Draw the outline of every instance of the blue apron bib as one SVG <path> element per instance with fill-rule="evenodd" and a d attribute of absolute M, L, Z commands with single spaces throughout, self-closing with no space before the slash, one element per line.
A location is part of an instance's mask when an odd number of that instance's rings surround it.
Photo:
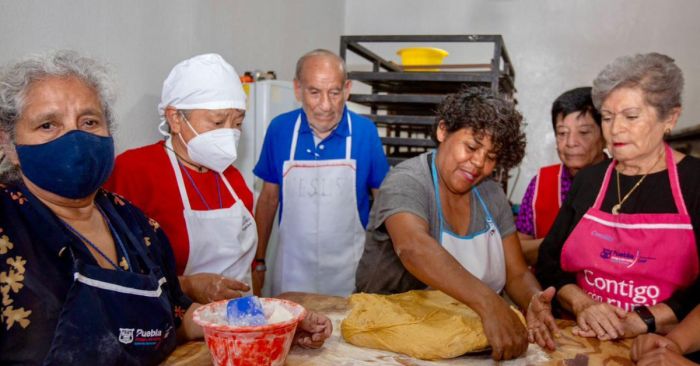
<path fill-rule="evenodd" d="M 73 284 L 68 293 L 62 307 L 50 349 L 43 365 L 154 365 L 165 359 L 176 347 L 174 321 L 171 304 L 167 296 L 166 280 L 159 267 L 152 262 L 145 250 L 144 244 L 136 239 L 108 201 L 98 194 L 95 201 L 104 211 L 112 226 L 119 230 L 112 230 L 115 242 L 121 240 L 117 233 L 122 233 L 133 245 L 141 258 L 132 258 L 130 262 L 141 259 L 148 271 L 144 274 L 129 271 L 104 269 L 96 265 L 86 263 L 73 255 L 73 250 L 69 248 L 73 261 Z"/>

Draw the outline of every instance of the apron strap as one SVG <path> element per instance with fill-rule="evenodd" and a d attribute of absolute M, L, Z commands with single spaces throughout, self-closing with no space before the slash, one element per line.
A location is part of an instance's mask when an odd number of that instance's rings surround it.
<path fill-rule="evenodd" d="M 599 210 L 602 204 L 603 199 L 609 185 L 609 182 L 613 171 L 616 165 L 616 160 L 612 160 L 607 169 L 604 178 L 603 182 L 599 191 L 596 199 L 592 208 Z"/>
<path fill-rule="evenodd" d="M 559 171 L 557 177 L 557 198 L 558 206 L 561 208 L 563 204 L 562 199 L 562 176 L 565 168 L 567 167 L 562 163 L 561 165 L 560 163 Z"/>
<path fill-rule="evenodd" d="M 347 137 L 346 138 L 346 155 L 345 159 L 350 161 L 351 157 L 351 153 L 352 135 L 352 123 L 351 118 L 349 112 L 346 113 L 347 116 L 349 133 Z"/>
<path fill-rule="evenodd" d="M 480 203 L 482 208 L 484 211 L 486 215 L 486 219 L 490 226 L 493 225 L 494 221 L 489 209 L 481 197 L 481 196 L 478 190 L 478 187 L 474 187 L 473 190 L 477 198 Z"/>
<path fill-rule="evenodd" d="M 675 204 L 679 213 L 683 215 L 688 215 L 686 206 L 683 198 L 677 171 L 677 167 L 673 158 L 673 152 L 671 148 L 668 144 L 664 143 L 665 154 L 665 158 L 667 166 L 670 185 Z M 593 207 L 594 208 L 599 210 L 602 204 L 603 199 L 609 185 L 613 170 L 617 163 L 617 161 L 613 160 L 608 167 L 604 180 Z"/>
<path fill-rule="evenodd" d="M 294 161 L 296 148 L 298 137 L 298 133 L 300 128 L 301 120 L 301 112 L 302 114 L 301 110 L 296 120 L 295 125 L 293 132 L 292 141 L 290 149 L 289 159 L 290 161 Z"/>
<path fill-rule="evenodd" d="M 688 215 L 687 209 L 683 198 L 678 177 L 677 167 L 673 157 L 673 151 L 669 145 L 665 143 L 665 150 L 666 158 L 665 156 L 668 171 L 669 175 L 670 185 L 676 206 L 680 214 L 684 215 Z"/>
<path fill-rule="evenodd" d="M 236 193 L 223 173 L 218 173 L 228 190 L 232 196 L 234 198 L 235 202 L 234 204 L 239 202 L 243 203 L 239 197 Z"/>
<path fill-rule="evenodd" d="M 188 198 L 182 175 L 181 169 L 177 161 L 177 157 L 173 151 L 172 141 L 172 137 L 167 139 L 165 143 L 166 147 L 166 152 L 168 156 L 175 174 L 176 180 L 178 185 L 178 189 L 181 197 L 181 200 L 185 210 L 191 210 L 191 206 Z"/>
<path fill-rule="evenodd" d="M 431 165 L 431 169 L 437 206 L 438 219 L 440 227 L 440 232 L 444 232 L 444 221 L 442 213 L 440 196 L 439 191 L 439 187 L 437 179 L 437 173 L 435 161 L 437 152 L 439 150 L 435 150 L 432 154 Z M 490 230 L 494 225 L 494 221 L 489 209 L 484 202 L 479 193 L 478 188 L 474 185 L 473 191 L 486 215 L 486 220 Z M 441 237 L 436 241 L 441 242 Z"/>
<path fill-rule="evenodd" d="M 301 122 L 301 111 L 296 120 L 294 129 L 293 134 L 289 157 L 289 161 L 294 161 L 295 154 L 298 138 L 299 131 Z M 351 118 L 349 112 L 345 112 L 348 120 L 349 135 L 346 138 L 346 148 L 345 159 L 350 161 L 351 157 L 352 131 L 352 123 Z"/>
<path fill-rule="evenodd" d="M 166 153 L 167 153 L 172 166 L 175 173 L 176 179 L 178 186 L 179 191 L 182 201 L 185 210 L 191 210 L 191 206 L 188 198 L 181 170 L 176 157 L 172 149 L 172 139 L 167 139 L 165 143 L 166 145 Z M 223 173 L 218 173 L 228 190 L 236 202 L 241 201 L 239 197 L 236 193 Z"/>
<path fill-rule="evenodd" d="M 439 189 L 437 177 L 437 173 L 435 161 L 437 152 L 437 149 L 431 153 L 430 166 L 432 178 L 434 186 L 434 192 L 436 200 L 438 217 L 439 227 L 439 233 L 442 233 L 444 231 L 440 197 L 439 193 Z M 441 235 L 438 235 L 438 241 L 441 245 Z"/>

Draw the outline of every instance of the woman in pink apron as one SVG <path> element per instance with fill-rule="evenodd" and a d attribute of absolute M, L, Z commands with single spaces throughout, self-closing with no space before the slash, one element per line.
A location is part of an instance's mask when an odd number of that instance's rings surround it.
<path fill-rule="evenodd" d="M 601 163 L 580 172 L 562 209 L 540 250 L 536 273 L 542 283 L 554 285 L 559 289 L 557 299 L 562 307 L 575 315 L 578 323 L 577 333 L 582 336 L 610 339 L 635 336 L 642 333 L 667 332 L 697 304 L 697 294 L 687 290 L 695 281 L 698 274 L 697 236 L 700 223 L 700 160 L 677 152 L 664 143 L 663 137 L 673 129 L 681 112 L 682 73 L 670 57 L 654 53 L 619 58 L 605 68 L 594 81 L 592 97 L 602 116 L 602 128 L 607 147 L 614 159 L 611 163 Z"/>

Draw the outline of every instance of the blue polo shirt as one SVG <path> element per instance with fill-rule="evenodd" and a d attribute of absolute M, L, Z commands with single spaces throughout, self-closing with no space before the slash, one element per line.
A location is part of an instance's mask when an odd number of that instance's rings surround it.
<path fill-rule="evenodd" d="M 337 128 L 316 146 L 314 142 L 313 134 L 303 109 L 299 109 L 277 116 L 270 122 L 265 136 L 262 150 L 258 161 L 253 171 L 255 175 L 266 182 L 279 184 L 280 219 L 282 212 L 283 193 L 282 180 L 283 164 L 289 157 L 296 119 L 301 113 L 301 121 L 294 160 L 328 160 L 345 158 L 346 148 L 346 137 L 350 134 L 347 118 L 347 106 L 343 113 L 343 117 Z M 389 169 L 387 161 L 376 127 L 372 121 L 349 110 L 352 121 L 352 135 L 351 158 L 357 162 L 356 181 L 356 194 L 359 215 L 363 226 L 367 226 L 370 207 L 371 189 L 378 189 Z"/>

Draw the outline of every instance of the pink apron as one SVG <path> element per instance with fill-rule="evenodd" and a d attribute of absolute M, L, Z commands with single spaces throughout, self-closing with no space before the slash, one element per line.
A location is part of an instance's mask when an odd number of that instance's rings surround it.
<path fill-rule="evenodd" d="M 698 258 L 694 232 L 681 192 L 672 150 L 666 145 L 666 160 L 673 197 L 679 213 L 657 214 L 624 214 L 614 215 L 600 210 L 616 161 L 610 164 L 594 205 L 589 209 L 569 236 L 562 249 L 561 264 L 564 271 L 576 273 L 577 283 L 594 300 L 615 305 L 628 311 L 643 305 L 650 306 L 668 299 L 676 290 L 689 286 L 698 275 Z"/>

